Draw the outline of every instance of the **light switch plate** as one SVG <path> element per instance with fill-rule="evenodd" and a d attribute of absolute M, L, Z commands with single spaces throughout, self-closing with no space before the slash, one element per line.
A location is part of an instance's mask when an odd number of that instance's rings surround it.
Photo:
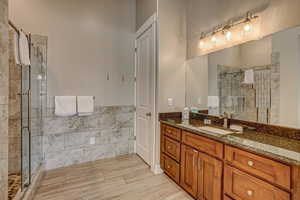
<path fill-rule="evenodd" d="M 168 106 L 173 106 L 173 98 L 168 98 Z"/>

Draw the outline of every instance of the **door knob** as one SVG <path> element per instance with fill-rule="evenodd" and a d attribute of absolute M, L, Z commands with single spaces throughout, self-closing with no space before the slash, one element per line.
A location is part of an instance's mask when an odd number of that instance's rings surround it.
<path fill-rule="evenodd" d="M 146 114 L 147 117 L 151 117 L 152 113 L 151 115 L 151 112 L 147 113 Z"/>

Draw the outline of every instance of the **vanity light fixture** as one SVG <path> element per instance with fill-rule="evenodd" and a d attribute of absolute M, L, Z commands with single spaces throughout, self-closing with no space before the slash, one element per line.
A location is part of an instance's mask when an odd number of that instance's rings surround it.
<path fill-rule="evenodd" d="M 224 25 L 220 25 L 211 32 L 206 33 L 202 33 L 199 42 L 198 46 L 201 51 L 201 55 L 205 55 L 216 51 L 234 46 L 239 44 L 258 39 L 260 35 L 260 17 L 256 16 L 249 12 L 248 12 L 245 18 L 241 20 L 235 22 L 231 21 Z"/>

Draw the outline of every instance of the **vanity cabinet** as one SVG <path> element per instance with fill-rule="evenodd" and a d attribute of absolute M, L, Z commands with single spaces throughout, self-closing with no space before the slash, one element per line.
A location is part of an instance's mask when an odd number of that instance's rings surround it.
<path fill-rule="evenodd" d="M 180 185 L 194 197 L 198 196 L 197 195 L 197 191 L 198 173 L 198 156 L 199 152 L 194 149 L 185 145 L 182 145 L 181 152 L 182 156 L 181 157 L 181 170 L 180 172 L 181 176 L 180 181 Z"/>
<path fill-rule="evenodd" d="M 200 200 L 220 200 L 222 195 L 222 162 L 210 156 L 200 152 L 192 148 L 182 144 L 181 153 L 182 151 L 181 168 L 181 173 L 180 171 L 181 176 L 180 185 L 194 197 Z"/>
<path fill-rule="evenodd" d="M 224 175 L 224 192 L 228 195 L 232 197 L 237 200 L 244 200 L 242 199 L 251 200 L 290 200 L 290 194 L 270 184 L 252 176 L 235 168 L 229 166 L 225 166 Z"/>
<path fill-rule="evenodd" d="M 262 156 L 244 149 L 226 144 L 204 136 L 162 123 L 161 128 L 161 167 L 167 175 L 197 200 L 300 200 L 300 168 L 291 164 L 279 162 L 266 156 Z"/>
<path fill-rule="evenodd" d="M 221 161 L 203 153 L 199 152 L 198 155 L 198 192 L 197 190 L 198 195 L 197 196 L 198 200 L 220 200 L 222 196 L 222 176 L 223 164 Z"/>

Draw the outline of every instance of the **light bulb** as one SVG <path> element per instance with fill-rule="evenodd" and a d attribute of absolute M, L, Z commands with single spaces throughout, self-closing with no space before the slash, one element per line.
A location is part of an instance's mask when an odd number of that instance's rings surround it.
<path fill-rule="evenodd" d="M 226 38 L 227 40 L 231 40 L 232 34 L 229 30 L 226 34 Z"/>
<path fill-rule="evenodd" d="M 251 23 L 250 25 L 249 23 L 245 25 L 244 28 L 245 31 L 248 32 L 250 31 L 252 27 L 251 28 Z"/>
<path fill-rule="evenodd" d="M 202 41 L 200 41 L 199 44 L 199 48 L 202 48 L 204 46 L 204 42 Z"/>
<path fill-rule="evenodd" d="M 212 42 L 216 42 L 217 39 L 214 35 L 211 40 Z"/>

